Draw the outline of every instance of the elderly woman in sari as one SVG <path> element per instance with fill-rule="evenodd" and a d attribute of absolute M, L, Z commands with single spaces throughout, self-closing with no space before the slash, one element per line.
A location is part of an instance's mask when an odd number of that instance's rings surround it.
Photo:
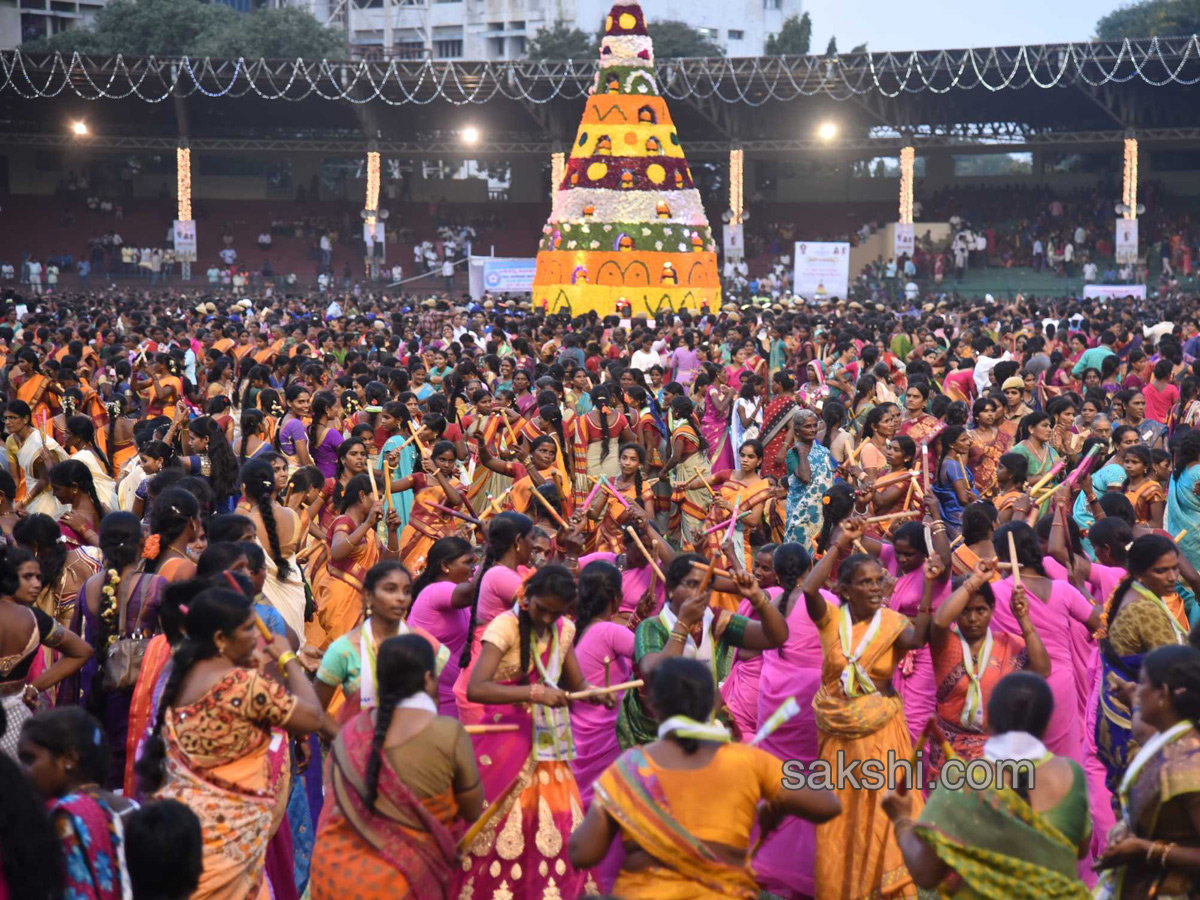
<path fill-rule="evenodd" d="M 790 815 L 820 823 L 839 815 L 840 805 L 830 790 L 789 785 L 779 759 L 755 747 L 730 742 L 730 735 L 720 724 L 709 724 L 716 692 L 708 668 L 696 660 L 672 658 L 661 663 L 650 691 L 659 722 L 656 740 L 646 746 L 630 748 L 600 776 L 595 786 L 595 799 L 581 825 L 570 836 L 569 851 L 572 864 L 581 869 L 600 862 L 618 836 L 628 851 L 612 893 L 630 900 L 712 900 L 731 897 L 752 900 L 760 891 L 747 860 L 759 800 L 767 803 L 762 818 L 769 828 Z"/>
<path fill-rule="evenodd" d="M 265 651 L 275 660 L 286 686 L 263 676 L 253 664 L 260 637 L 251 600 L 233 591 L 208 589 L 191 602 L 185 620 L 185 636 L 174 653 L 171 674 L 163 690 L 156 721 L 137 767 L 147 793 L 177 800 L 189 806 L 202 821 L 204 869 L 194 900 L 265 900 L 274 893 L 264 877 L 267 846 L 285 814 L 290 785 L 289 745 L 282 732 L 301 738 L 319 728 L 324 714 L 305 672 L 283 636 L 274 636 Z"/>
<path fill-rule="evenodd" d="M 883 809 L 891 821 L 907 870 L 919 887 L 966 900 L 1037 900 L 1048 897 L 1083 900 L 1092 896 L 1077 872 L 1077 861 L 1085 855 L 1092 835 L 1084 773 L 1077 762 L 1051 754 L 1040 740 L 1048 725 L 1054 697 L 1043 679 L 1027 672 L 1007 675 L 995 687 L 986 711 L 991 733 L 982 750 L 982 759 L 991 764 L 1014 761 L 1021 765 L 1015 772 L 997 769 L 997 775 L 1007 783 L 982 789 L 944 789 L 933 791 L 923 811 L 916 806 L 917 792 L 892 789 L 883 799 Z"/>
<path fill-rule="evenodd" d="M 379 647 L 376 668 L 380 705 L 360 712 L 341 729 L 330 753 L 328 797 L 318 828 L 311 870 L 312 900 L 340 900 L 352 896 L 373 900 L 396 898 L 446 898 L 449 894 L 457 865 L 454 830 L 456 822 L 476 820 L 483 808 L 483 793 L 469 735 L 456 719 L 438 715 L 435 653 L 427 640 L 416 633 L 387 638 Z"/>
<path fill-rule="evenodd" d="M 1110 834 L 1108 846 L 1097 866 L 1107 871 L 1095 895 L 1107 900 L 1131 900 L 1149 897 L 1161 900 L 1182 900 L 1195 895 L 1196 872 L 1200 869 L 1200 750 L 1200 737 L 1195 724 L 1200 718 L 1200 652 L 1187 645 L 1160 647 L 1150 652 L 1142 662 L 1133 700 L 1142 747 L 1130 760 L 1119 785 L 1122 818 Z"/>
<path fill-rule="evenodd" d="M 793 425 L 789 427 L 788 439 L 780 448 L 780 454 L 786 446 L 786 469 L 788 477 L 787 520 L 784 538 L 786 542 L 798 542 L 808 547 L 821 529 L 821 499 L 833 483 L 837 466 L 828 448 L 817 440 L 818 418 L 812 410 L 802 409 L 796 412 Z"/>

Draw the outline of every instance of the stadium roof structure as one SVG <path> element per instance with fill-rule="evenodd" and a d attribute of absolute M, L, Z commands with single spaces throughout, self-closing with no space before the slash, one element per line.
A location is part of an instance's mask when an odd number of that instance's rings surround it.
<path fill-rule="evenodd" d="M 103 149 L 167 149 L 186 136 L 194 149 L 358 154 L 371 144 L 385 153 L 414 156 L 463 156 L 465 149 L 457 132 L 470 123 L 486 136 L 468 152 L 477 157 L 558 151 L 571 141 L 582 103 L 597 75 L 595 61 L 540 62 L 260 60 L 67 56 L 0 52 L 0 143 L 54 147 L 80 143 Z M 1005 146 L 1109 144 L 1132 132 L 1143 142 L 1200 141 L 1200 38 L 1196 36 L 1122 41 L 823 56 L 657 60 L 656 75 L 690 155 L 701 157 L 740 147 L 761 155 L 823 148 L 894 153 L 901 146 Z M 69 134 L 62 122 L 83 115 L 94 124 L 84 139 Z M 815 138 L 817 124 L 830 118 L 839 123 L 839 137 L 831 143 Z"/>

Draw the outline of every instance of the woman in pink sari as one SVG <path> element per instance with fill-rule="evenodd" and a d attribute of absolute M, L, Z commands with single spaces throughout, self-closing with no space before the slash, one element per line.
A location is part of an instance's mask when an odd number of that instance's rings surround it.
<path fill-rule="evenodd" d="M 724 370 L 713 364 L 706 364 L 703 372 L 696 378 L 693 401 L 702 404 L 701 432 L 709 449 L 710 467 L 712 471 L 733 468 L 734 457 L 730 437 L 730 412 L 736 393 L 729 385 Z"/>
<path fill-rule="evenodd" d="M 577 754 L 567 707 L 567 690 L 588 690 L 573 648 L 576 625 L 564 616 L 576 601 L 576 582 L 567 568 L 551 564 L 538 570 L 529 580 L 517 614 L 510 610 L 495 617 L 484 633 L 480 653 L 470 677 L 468 699 L 483 706 L 486 724 L 517 725 L 517 730 L 478 735 L 474 746 L 491 817 L 464 853 L 459 874 L 458 896 L 542 898 L 556 895 L 566 898 L 595 892 L 593 884 L 584 885 L 585 873 L 572 869 L 565 847 L 574 825 L 584 814 L 571 764 Z"/>
<path fill-rule="evenodd" d="M 763 651 L 757 703 L 757 721 L 764 724 L 789 698 L 796 701 L 800 711 L 762 740 L 758 746 L 783 760 L 798 760 L 807 767 L 819 757 L 818 734 L 812 702 L 821 685 L 822 652 L 819 631 L 810 619 L 798 585 L 813 564 L 808 549 L 799 543 L 784 543 L 773 552 L 773 571 L 778 583 L 780 608 L 787 617 L 789 636 L 782 648 Z M 753 862 L 758 882 L 763 890 L 784 898 L 808 897 L 814 894 L 813 868 L 816 845 L 814 824 L 799 818 L 788 818 L 766 837 Z M 836 606 L 840 603 L 833 593 L 821 591 L 826 602 Z"/>
<path fill-rule="evenodd" d="M 1090 632 L 1100 625 L 1102 611 L 1066 581 L 1053 581 L 1047 576 L 1040 547 L 1033 529 L 1025 522 L 1011 522 L 997 529 L 994 540 L 997 555 L 1002 559 L 1008 556 L 1008 535 L 1013 534 L 1020 570 L 1020 577 L 1029 594 L 1029 618 L 1041 638 L 1051 659 L 1051 674 L 1047 680 L 1055 697 L 1054 711 L 1043 741 L 1051 752 L 1082 762 L 1083 728 L 1076 672 L 1077 662 L 1072 646 L 1071 629 L 1073 621 L 1085 624 Z M 1011 609 L 1013 582 L 1011 575 L 992 585 L 996 603 L 992 627 L 996 630 L 1019 635 L 1020 627 Z"/>

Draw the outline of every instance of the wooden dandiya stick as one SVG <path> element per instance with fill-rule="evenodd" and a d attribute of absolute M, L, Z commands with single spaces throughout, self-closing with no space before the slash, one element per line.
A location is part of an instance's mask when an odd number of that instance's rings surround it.
<path fill-rule="evenodd" d="M 874 485 L 875 490 L 885 487 L 908 480 L 916 478 L 920 473 L 916 470 L 908 470 L 901 472 L 887 475 L 877 480 Z"/>
<path fill-rule="evenodd" d="M 666 579 L 658 565 L 646 547 L 635 529 L 630 525 L 626 525 L 625 529 L 648 562 L 655 574 L 665 583 Z"/>
<path fill-rule="evenodd" d="M 704 475 L 703 471 L 698 466 L 694 466 L 689 469 L 693 474 L 694 476 L 698 476 L 709 492 L 711 496 L 716 497 L 716 491 Z"/>
<path fill-rule="evenodd" d="M 870 517 L 864 521 L 868 524 L 872 524 L 891 521 L 904 518 L 909 518 L 920 515 L 920 510 L 908 510 L 895 513 Z"/>
<path fill-rule="evenodd" d="M 530 494 L 549 514 L 562 529 L 569 530 L 569 526 L 562 518 L 545 497 L 535 487 L 530 489 Z"/>
<path fill-rule="evenodd" d="M 605 688 L 609 687 L 611 684 L 610 673 L 611 657 L 607 655 L 603 658 L 604 671 L 605 673 Z"/>
<path fill-rule="evenodd" d="M 906 511 L 908 510 L 915 491 L 915 486 L 917 482 L 916 478 L 912 478 L 909 482 L 902 509 Z"/>
<path fill-rule="evenodd" d="M 385 517 L 390 510 L 392 503 L 392 493 L 391 488 L 392 482 L 390 466 L 386 459 L 383 462 L 383 476 L 385 493 L 384 499 Z"/>
<path fill-rule="evenodd" d="M 865 438 L 860 444 L 851 449 L 847 455 L 847 462 L 854 465 L 870 440 Z"/>
<path fill-rule="evenodd" d="M 1017 555 L 1013 533 L 1009 531 L 1007 536 L 1012 575 L 1014 587 L 1018 587 L 1021 585 L 1020 572 L 1020 567 Z"/>
<path fill-rule="evenodd" d="M 1059 462 L 1055 463 L 1047 473 L 1037 482 L 1031 487 L 1029 492 L 1031 495 L 1040 492 L 1062 469 L 1065 465 L 1065 460 L 1059 460 Z"/>
<path fill-rule="evenodd" d="M 518 778 L 513 780 L 512 784 L 490 805 L 484 809 L 480 816 L 468 829 L 459 840 L 456 846 L 458 853 L 464 853 L 501 810 L 509 806 L 507 802 L 511 797 L 522 780 Z"/>
<path fill-rule="evenodd" d="M 727 570 L 713 566 L 713 575 L 733 580 L 734 578 L 734 574 Z M 692 567 L 700 568 L 707 571 L 708 566 L 700 562 L 694 562 Z"/>
<path fill-rule="evenodd" d="M 368 466 L 367 472 L 370 481 L 372 498 L 375 502 L 379 502 L 380 498 L 375 471 Z"/>
<path fill-rule="evenodd" d="M 521 727 L 515 723 L 509 723 L 507 724 L 489 724 L 469 725 L 463 727 L 467 734 L 483 734 L 517 732 Z"/>
<path fill-rule="evenodd" d="M 324 546 L 323 542 L 314 542 L 295 555 L 298 562 L 302 562 L 306 560 L 311 556 L 319 549 Z"/>
<path fill-rule="evenodd" d="M 568 700 L 578 700 L 607 695 L 621 691 L 640 688 L 644 686 L 644 680 L 640 679 L 634 680 L 604 687 L 597 687 L 581 691 L 573 692 L 567 694 Z"/>
<path fill-rule="evenodd" d="M 699 588 L 699 592 L 702 593 L 707 590 L 712 580 L 716 567 L 715 557 L 708 565 L 702 582 Z"/>
<path fill-rule="evenodd" d="M 420 452 L 424 456 L 426 452 L 425 448 L 419 437 L 419 426 L 415 425 L 411 420 L 409 426 L 413 439 L 417 445 Z"/>
<path fill-rule="evenodd" d="M 514 444 L 519 444 L 520 440 L 518 433 L 514 431 L 513 427 L 507 416 L 502 414 L 506 428 Z"/>
<path fill-rule="evenodd" d="M 254 615 L 256 628 L 264 640 L 269 643 L 273 640 L 274 636 L 259 615 L 256 612 Z"/>
<path fill-rule="evenodd" d="M 865 555 L 869 555 L 867 548 L 862 544 L 861 540 L 856 538 L 853 542 L 853 547 L 860 553 Z"/>
<path fill-rule="evenodd" d="M 1174 536 L 1173 540 L 1177 543 L 1182 540 L 1183 537 L 1187 535 L 1189 529 L 1185 528 L 1180 531 Z"/>
<path fill-rule="evenodd" d="M 431 503 L 431 507 L 452 516 L 468 522 L 473 525 L 481 526 L 482 522 L 478 519 L 441 504 Z"/>
<path fill-rule="evenodd" d="M 1068 477 L 1066 482 L 1069 486 L 1074 487 L 1080 479 L 1088 471 L 1093 460 L 1100 448 L 1099 444 L 1094 444 L 1078 465 Z"/>
<path fill-rule="evenodd" d="M 928 497 L 930 492 L 929 458 L 928 451 L 928 445 L 922 442 L 921 447 L 922 471 L 924 496 Z"/>
<path fill-rule="evenodd" d="M 416 440 L 416 435 L 415 433 L 404 441 L 397 449 L 403 449 Z"/>
<path fill-rule="evenodd" d="M 932 737 L 938 744 L 947 760 L 960 758 L 953 750 L 937 722 L 936 715 L 930 717 L 923 729 L 909 759 L 911 770 L 915 775 L 918 760 L 928 741 Z M 904 794 L 915 786 L 911 784 L 903 789 Z"/>

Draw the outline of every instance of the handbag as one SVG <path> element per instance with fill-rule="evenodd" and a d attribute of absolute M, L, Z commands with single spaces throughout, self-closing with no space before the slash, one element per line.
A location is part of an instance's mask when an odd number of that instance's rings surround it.
<path fill-rule="evenodd" d="M 142 636 L 141 625 L 146 606 L 147 582 L 153 580 L 141 577 L 136 591 L 140 594 L 139 610 L 131 637 L 124 637 L 126 630 L 128 606 L 133 594 L 119 605 L 118 632 L 121 636 L 110 645 L 107 653 L 102 684 L 103 691 L 129 690 L 135 686 L 150 637 Z"/>

